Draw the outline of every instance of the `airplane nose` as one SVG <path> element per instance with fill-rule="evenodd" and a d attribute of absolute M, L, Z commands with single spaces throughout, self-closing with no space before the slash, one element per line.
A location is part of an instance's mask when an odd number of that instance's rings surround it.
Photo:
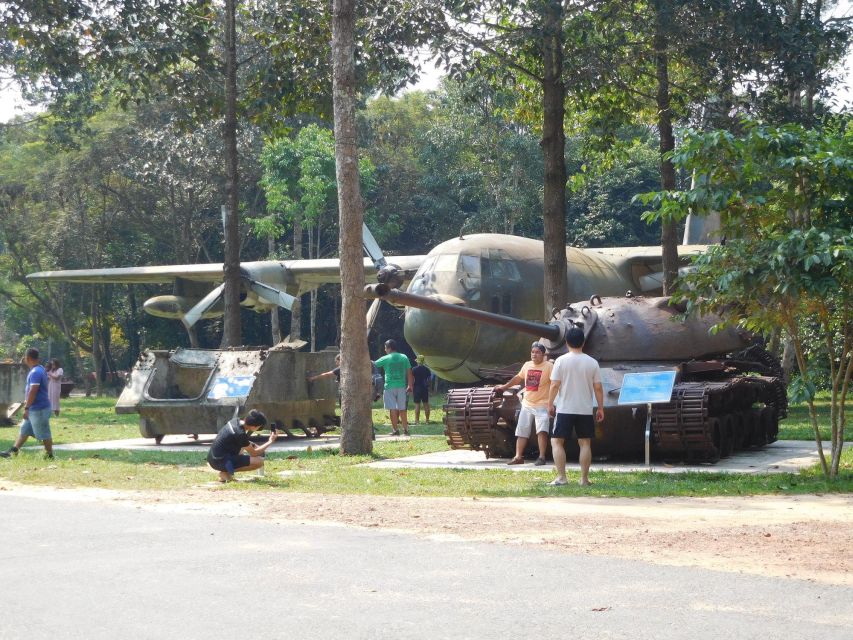
<path fill-rule="evenodd" d="M 414 308 L 407 308 L 403 331 L 406 340 L 418 354 L 424 355 L 428 366 L 446 379 L 453 380 L 458 376 L 453 375 L 454 370 L 461 369 L 476 345 L 480 326 L 473 321 L 438 312 Z M 466 381 L 472 373 L 464 367 Z"/>

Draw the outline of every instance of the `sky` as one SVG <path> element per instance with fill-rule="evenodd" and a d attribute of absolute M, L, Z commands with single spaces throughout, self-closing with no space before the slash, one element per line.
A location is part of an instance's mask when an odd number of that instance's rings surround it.
<path fill-rule="evenodd" d="M 12 83 L 5 82 L 0 87 L 0 123 L 10 121 L 13 117 L 34 111 L 21 98 L 20 93 Z M 853 109 L 853 47 L 850 52 L 838 69 L 842 77 L 841 81 L 834 91 L 836 109 L 846 108 Z M 420 80 L 411 86 L 410 90 L 424 90 L 433 89 L 437 86 L 442 74 L 434 68 L 431 62 L 427 62 L 423 65 L 424 71 Z M 853 0 L 841 0 L 833 13 L 837 16 L 846 16 L 853 15 Z"/>

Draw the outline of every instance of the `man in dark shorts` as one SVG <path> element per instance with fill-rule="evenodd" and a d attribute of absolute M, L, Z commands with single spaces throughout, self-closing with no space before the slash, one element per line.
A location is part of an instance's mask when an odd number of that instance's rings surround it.
<path fill-rule="evenodd" d="M 556 360 L 552 371 L 548 407 L 550 415 L 556 416 L 551 441 L 557 478 L 548 484 L 555 486 L 566 485 L 566 455 L 564 447 L 565 439 L 574 436 L 578 441 L 580 451 L 579 462 L 581 469 L 580 485 L 585 486 L 590 484 L 588 477 L 591 460 L 591 442 L 595 434 L 592 399 L 594 394 L 597 405 L 595 421 L 602 422 L 604 418 L 603 388 L 601 382 L 600 369 L 596 360 L 583 353 L 584 335 L 582 330 L 576 327 L 567 332 L 568 352 Z"/>
<path fill-rule="evenodd" d="M 263 453 L 277 438 L 277 432 L 273 428 L 266 443 L 262 445 L 256 445 L 250 441 L 249 435 L 266 425 L 267 420 L 262 412 L 255 410 L 251 410 L 243 421 L 235 418 L 228 422 L 218 433 L 209 451 L 207 458 L 208 464 L 219 473 L 219 482 L 227 482 L 233 480 L 234 473 L 261 469 L 264 465 Z"/>
<path fill-rule="evenodd" d="M 420 421 L 420 415 L 421 405 L 423 405 L 426 423 L 430 422 L 429 388 L 432 375 L 431 371 L 424 363 L 424 356 L 419 354 L 416 358 L 417 365 L 412 369 L 413 383 L 413 397 L 415 409 L 415 422 L 417 425 Z"/>

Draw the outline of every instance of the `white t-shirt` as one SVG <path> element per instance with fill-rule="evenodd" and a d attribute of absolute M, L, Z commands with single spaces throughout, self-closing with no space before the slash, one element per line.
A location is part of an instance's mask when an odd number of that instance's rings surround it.
<path fill-rule="evenodd" d="M 601 383 L 600 369 L 597 360 L 585 354 L 569 352 L 556 359 L 551 375 L 551 381 L 560 381 L 560 387 L 554 403 L 557 413 L 586 415 L 590 415 L 593 411 L 594 383 Z"/>

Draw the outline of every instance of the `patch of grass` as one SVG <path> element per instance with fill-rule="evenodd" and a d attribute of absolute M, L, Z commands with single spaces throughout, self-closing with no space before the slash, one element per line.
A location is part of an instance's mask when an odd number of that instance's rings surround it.
<path fill-rule="evenodd" d="M 790 440 L 814 440 L 814 433 L 809 416 L 808 406 L 804 403 L 789 406 L 787 419 L 780 421 L 779 439 Z M 819 392 L 815 400 L 815 404 L 821 436 L 825 444 L 830 440 L 830 397 L 828 392 Z M 847 429 L 845 435 L 845 441 L 853 440 L 853 430 Z"/>
<path fill-rule="evenodd" d="M 833 482 L 825 481 L 817 467 L 797 474 L 748 475 L 743 474 L 685 473 L 672 474 L 649 472 L 619 473 L 593 470 L 591 477 L 595 487 L 584 489 L 574 484 L 577 474 L 570 474 L 570 484 L 565 487 L 548 487 L 545 483 L 553 478 L 553 471 L 517 472 L 501 469 L 484 471 L 445 469 L 374 469 L 362 465 L 375 460 L 393 458 L 445 449 L 443 437 L 433 436 L 398 442 L 377 443 L 371 456 L 341 457 L 336 450 L 319 450 L 294 453 L 276 452 L 268 457 L 265 477 L 243 476 L 254 480 L 223 485 L 221 491 L 296 491 L 300 492 L 397 496 L 514 497 L 583 496 L 628 497 L 681 496 L 724 496 L 770 494 L 834 493 L 853 491 L 853 450 L 844 451 L 840 478 Z M 216 473 L 208 469 L 203 452 L 131 452 L 125 451 L 59 452 L 55 460 L 45 460 L 40 451 L 32 450 L 9 460 L 0 460 L 0 478 L 16 482 L 67 487 L 97 487 L 131 490 L 178 490 L 215 481 Z"/>
<path fill-rule="evenodd" d="M 686 473 L 670 474 L 647 472 L 623 473 L 596 471 L 592 472 L 593 489 L 583 489 L 572 483 L 566 487 L 548 487 L 544 484 L 553 478 L 553 471 L 519 472 L 498 469 L 486 471 L 439 469 L 371 469 L 362 465 L 368 462 L 447 450 L 442 424 L 441 397 L 433 398 L 432 424 L 411 426 L 412 433 L 426 436 L 403 441 L 376 443 L 372 456 L 341 457 L 336 450 L 318 450 L 293 453 L 275 451 L 268 456 L 266 477 L 222 486 L 225 491 L 262 491 L 266 490 L 379 495 L 504 497 L 521 496 L 578 496 L 582 495 L 624 497 L 679 496 L 700 496 L 853 492 L 853 447 L 848 446 L 843 455 L 839 480 L 828 484 L 817 466 L 798 474 L 747 475 L 743 474 Z M 178 490 L 215 481 L 217 475 L 206 466 L 204 452 L 134 452 L 115 450 L 57 453 L 55 460 L 45 460 L 40 449 L 32 449 L 9 460 L 0 460 L 0 479 L 23 483 L 70 487 L 98 487 L 131 490 Z M 138 437 L 137 415 L 115 415 L 111 398 L 73 398 L 63 403 L 61 416 L 51 421 L 57 444 Z M 812 440 L 805 407 L 793 407 L 780 438 Z M 375 403 L 373 411 L 378 433 L 389 433 L 387 412 Z M 17 428 L 0 429 L 0 450 L 10 447 L 17 432 Z M 829 400 L 820 399 L 825 408 Z"/>

